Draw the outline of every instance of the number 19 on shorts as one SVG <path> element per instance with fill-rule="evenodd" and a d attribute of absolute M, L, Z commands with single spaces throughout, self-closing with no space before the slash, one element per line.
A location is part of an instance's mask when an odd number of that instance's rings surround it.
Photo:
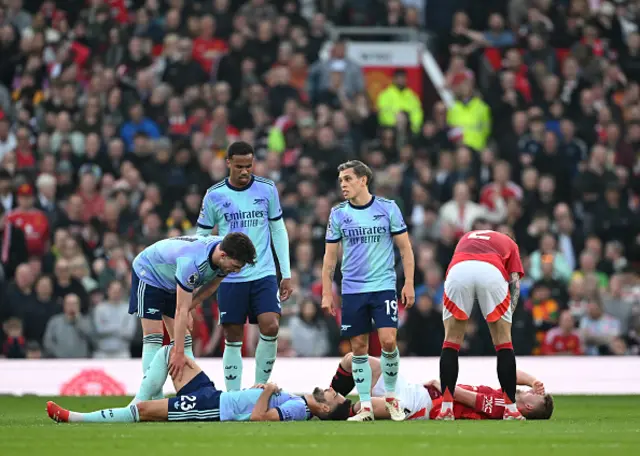
<path fill-rule="evenodd" d="M 394 322 L 397 322 L 397 316 L 398 310 L 397 301 L 395 300 L 385 300 L 386 310 L 386 314 L 389 315 Z"/>

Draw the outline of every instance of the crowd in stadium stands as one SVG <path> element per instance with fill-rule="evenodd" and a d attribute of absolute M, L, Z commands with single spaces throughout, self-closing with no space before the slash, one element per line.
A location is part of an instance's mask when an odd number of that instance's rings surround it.
<path fill-rule="evenodd" d="M 255 173 L 273 179 L 278 184 L 291 246 L 294 294 L 283 306 L 278 356 L 332 356 L 349 349 L 339 336 L 339 321 L 320 313 L 320 270 L 328 213 L 336 201 L 336 165 L 358 157 L 375 169 L 374 193 L 396 200 L 405 215 L 416 250 L 416 307 L 402 313 L 399 345 L 405 355 L 438 356 L 441 350 L 443 278 L 458 237 L 468 229 L 495 229 L 516 235 L 527 273 L 512 327 L 516 354 L 639 355 L 640 347 L 640 0 L 298 0 L 93 0 L 39 1 L 3 0 L 0 9 L 0 357 L 125 357 L 140 355 L 141 335 L 138 320 L 127 314 L 131 261 L 142 248 L 162 238 L 193 232 L 206 188 L 226 177 L 225 148 L 239 138 L 255 145 Z M 325 60 L 318 58 L 328 36 L 328 20 L 339 26 L 404 27 L 430 31 L 455 104 L 423 103 L 399 72 L 375 101 L 368 97 L 361 68 L 346 56 L 347 39 L 333 43 Z M 198 356 L 220 356 L 221 348 L 215 300 L 199 309 L 194 325 L 195 351 Z M 474 314 L 462 353 L 489 356 L 494 350 L 485 324 Z"/>

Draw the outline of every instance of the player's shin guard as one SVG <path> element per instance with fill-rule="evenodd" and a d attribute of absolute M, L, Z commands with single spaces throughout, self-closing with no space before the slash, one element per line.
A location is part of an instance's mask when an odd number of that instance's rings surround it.
<path fill-rule="evenodd" d="M 344 396 L 348 395 L 354 388 L 355 384 L 352 374 L 344 369 L 340 364 L 333 378 L 331 383 L 331 387 L 338 393 Z"/>
<path fill-rule="evenodd" d="M 139 403 L 143 401 L 147 401 L 162 395 L 162 390 L 168 375 L 168 367 L 171 345 L 163 347 L 157 353 L 146 372 L 140 386 L 138 392 L 130 404 L 131 405 Z"/>
<path fill-rule="evenodd" d="M 223 369 L 224 373 L 225 385 L 227 391 L 238 391 L 241 389 L 242 375 L 242 342 L 230 342 L 225 340 L 225 348 L 222 359 L 223 363 Z"/>
<path fill-rule="evenodd" d="M 363 355 L 353 355 L 352 360 L 352 374 L 359 396 L 362 408 L 372 408 L 371 403 L 371 391 L 372 373 L 367 354 Z"/>
<path fill-rule="evenodd" d="M 445 341 L 443 344 L 440 360 L 440 380 L 443 397 L 443 401 L 441 409 L 443 412 L 453 408 L 453 398 L 455 391 L 459 369 L 458 362 L 458 357 L 460 346 L 461 345 Z"/>
<path fill-rule="evenodd" d="M 277 336 L 266 336 L 261 333 L 255 352 L 255 384 L 266 384 L 270 377 L 277 355 Z"/>
<path fill-rule="evenodd" d="M 106 409 L 94 412 L 87 413 L 69 412 L 69 422 L 107 423 L 131 423 L 140 421 L 137 405 L 131 405 L 123 408 Z"/>
<path fill-rule="evenodd" d="M 515 402 L 516 388 L 517 377 L 515 353 L 511 342 L 498 345 L 494 346 L 497 352 L 497 372 L 499 381 L 502 389 L 506 396 L 507 401 L 505 400 L 507 408 L 512 411 L 516 410 Z"/>
<path fill-rule="evenodd" d="M 143 337 L 142 362 L 143 374 L 146 372 L 156 355 L 159 350 L 163 347 L 163 333 L 152 333 L 154 334 L 149 334 Z M 159 399 L 164 398 L 160 391 L 160 394 L 151 399 Z"/>
<path fill-rule="evenodd" d="M 393 352 L 388 352 L 382 351 L 381 362 L 382 373 L 386 392 L 388 397 L 391 396 L 395 396 L 395 390 L 399 368 L 400 356 L 397 346 Z"/>

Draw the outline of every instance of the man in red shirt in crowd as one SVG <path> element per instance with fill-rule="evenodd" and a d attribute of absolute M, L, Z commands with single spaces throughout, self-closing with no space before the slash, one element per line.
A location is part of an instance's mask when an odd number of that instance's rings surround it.
<path fill-rule="evenodd" d="M 517 244 L 507 235 L 491 230 L 480 230 L 466 233 L 458 243 L 446 275 L 443 302 L 444 306 L 443 315 L 445 330 L 445 339 L 440 359 L 440 377 L 443 393 L 443 399 L 440 412 L 435 419 L 442 420 L 455 420 L 454 397 L 458 400 L 456 387 L 458 374 L 458 353 L 464 338 L 467 322 L 476 300 L 484 317 L 487 321 L 493 342 L 497 352 L 498 375 L 504 398 L 504 420 L 525 420 L 516 405 L 516 382 L 517 376 L 516 361 L 511 338 L 512 315 L 518 301 L 520 288 L 520 279 L 524 274 Z"/>
<path fill-rule="evenodd" d="M 34 207 L 35 198 L 34 195 L 34 189 L 31 184 L 25 183 L 18 188 L 16 193 L 18 202 L 18 207 L 9 213 L 6 220 L 24 232 L 27 244 L 28 255 L 40 257 L 44 255 L 48 249 L 49 231 L 50 233 L 49 224 L 46 214 L 41 210 Z"/>
<path fill-rule="evenodd" d="M 523 192 L 522 188 L 510 180 L 511 174 L 511 167 L 508 162 L 501 160 L 496 163 L 493 168 L 493 181 L 485 185 L 482 189 L 480 195 L 480 203 L 491 210 L 495 210 L 495 206 L 494 202 L 496 197 L 501 197 L 506 201 L 513 198 L 519 201 L 523 198 Z"/>
<path fill-rule="evenodd" d="M 583 355 L 582 341 L 578 331 L 575 327 L 573 316 L 569 310 L 565 310 L 560 314 L 558 326 L 551 329 L 546 333 L 541 351 L 543 355 Z"/>
<path fill-rule="evenodd" d="M 193 59 L 199 63 L 207 74 L 211 74 L 213 66 L 227 49 L 227 45 L 225 41 L 219 39 L 214 36 L 215 30 L 215 21 L 213 16 L 207 15 L 200 19 L 200 33 L 198 37 L 193 40 Z"/>

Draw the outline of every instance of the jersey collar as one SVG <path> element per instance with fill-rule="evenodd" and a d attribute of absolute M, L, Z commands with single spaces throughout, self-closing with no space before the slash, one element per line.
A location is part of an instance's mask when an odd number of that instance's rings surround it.
<path fill-rule="evenodd" d="M 227 187 L 232 190 L 240 192 L 243 191 L 248 190 L 252 185 L 254 183 L 255 177 L 254 175 L 251 175 L 251 178 L 249 182 L 246 186 L 242 187 L 237 187 L 231 184 L 229 178 L 225 178 L 225 182 Z"/>
<path fill-rule="evenodd" d="M 215 249 L 222 242 L 218 242 L 218 243 L 213 244 L 208 252 L 207 258 L 210 268 L 214 271 L 220 271 L 221 273 L 221 269 L 213 263 L 212 254 L 212 253 Z"/>
<path fill-rule="evenodd" d="M 305 397 L 303 396 L 301 396 L 302 400 L 304 401 L 307 415 L 307 420 L 311 420 L 314 417 L 309 408 L 308 403 Z"/>
<path fill-rule="evenodd" d="M 368 208 L 373 204 L 375 200 L 375 196 L 373 195 L 372 194 L 371 200 L 367 203 L 364 205 L 359 206 L 357 205 L 352 204 L 349 200 L 348 204 L 354 209 L 359 210 L 363 210 Z"/>

